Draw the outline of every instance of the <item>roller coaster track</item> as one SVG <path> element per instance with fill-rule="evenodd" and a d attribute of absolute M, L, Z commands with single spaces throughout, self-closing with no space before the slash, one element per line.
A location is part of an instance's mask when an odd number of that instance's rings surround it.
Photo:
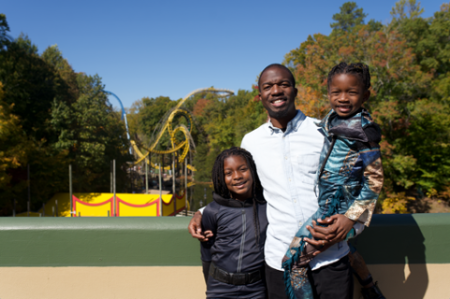
<path fill-rule="evenodd" d="M 146 148 L 147 153 L 143 154 L 133 140 L 129 140 L 135 152 L 139 158 L 135 163 L 135 165 L 145 160 L 147 163 L 152 165 L 152 167 L 157 167 L 147 158 L 150 153 L 161 154 L 170 154 L 175 153 L 180 163 L 184 161 L 190 149 L 191 133 L 193 121 L 192 116 L 185 110 L 181 109 L 181 106 L 192 96 L 198 93 L 203 93 L 208 92 L 215 93 L 220 97 L 225 97 L 234 94 L 234 92 L 226 89 L 202 88 L 193 91 L 180 101 L 170 112 L 167 118 L 163 118 L 161 127 L 150 147 Z M 167 131 L 170 137 L 171 144 L 171 148 L 167 150 L 156 150 L 156 147 L 166 131 Z M 173 126 L 174 119 L 179 116 L 182 116 L 187 121 L 187 126 L 179 125 L 176 127 Z M 185 140 L 177 144 L 176 135 L 179 132 L 183 133 Z M 197 170 L 191 165 L 186 166 L 193 171 Z M 181 154 L 177 155 L 177 152 L 182 149 Z M 169 171 L 170 166 L 166 167 L 163 168 Z"/>

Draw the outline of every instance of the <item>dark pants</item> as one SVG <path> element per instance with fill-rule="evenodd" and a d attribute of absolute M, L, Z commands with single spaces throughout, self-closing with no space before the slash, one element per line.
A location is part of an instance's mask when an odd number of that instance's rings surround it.
<path fill-rule="evenodd" d="M 353 299 L 353 279 L 350 265 L 348 257 L 346 255 L 345 257 L 334 263 L 314 271 L 309 271 L 310 275 L 310 280 L 315 294 L 315 298 L 320 299 Z M 272 268 L 266 264 L 265 271 L 268 295 L 268 299 L 288 299 L 286 294 L 283 276 L 283 272 Z"/>

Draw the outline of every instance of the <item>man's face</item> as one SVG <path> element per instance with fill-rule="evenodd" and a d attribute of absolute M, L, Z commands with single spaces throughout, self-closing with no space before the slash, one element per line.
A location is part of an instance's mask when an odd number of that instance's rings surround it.
<path fill-rule="evenodd" d="M 295 98 L 297 94 L 297 89 L 292 85 L 290 73 L 284 69 L 276 66 L 266 70 L 260 78 L 260 98 L 264 107 L 268 111 L 270 118 L 280 120 L 291 115 L 295 110 Z"/>

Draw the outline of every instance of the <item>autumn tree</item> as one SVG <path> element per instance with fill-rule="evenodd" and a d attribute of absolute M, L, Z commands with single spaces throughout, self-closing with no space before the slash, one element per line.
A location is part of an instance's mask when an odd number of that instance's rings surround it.
<path fill-rule="evenodd" d="M 298 107 L 308 115 L 314 117 L 321 118 L 330 110 L 327 98 L 327 74 L 332 67 L 342 61 L 349 62 L 363 62 L 369 66 L 371 74 L 371 97 L 365 105 L 382 128 L 383 138 L 381 145 L 386 178 L 384 192 L 384 197 L 406 203 L 410 197 L 432 192 L 436 194 L 447 189 L 450 181 L 447 174 L 450 169 L 450 161 L 447 150 L 450 139 L 447 128 L 448 124 L 449 102 L 444 100 L 448 93 L 448 46 L 445 41 L 448 37 L 448 6 L 444 6 L 431 20 L 419 17 L 423 10 L 412 0 L 401 1 L 393 9 L 393 22 L 375 31 L 373 26 L 361 24 L 338 28 L 339 34 L 335 30 L 328 36 L 319 33 L 311 36 L 297 48 L 286 55 L 285 62 L 293 71 L 298 83 L 299 95 L 296 101 Z"/>
<path fill-rule="evenodd" d="M 9 30 L 5 15 L 0 15 L 0 80 L 2 84 L 0 100 L 0 137 L 2 145 L 0 151 L 0 203 L 3 208 L 0 213 L 7 216 L 11 211 L 13 198 L 17 201 L 16 207 L 18 212 L 26 210 L 27 194 L 27 164 L 30 168 L 31 210 L 38 209 L 57 192 L 66 192 L 68 188 L 68 164 L 74 164 L 74 191 L 109 191 L 110 160 L 116 159 L 118 166 L 118 190 L 126 191 L 126 162 L 134 159 L 128 154 L 129 143 L 126 137 L 123 123 L 106 99 L 100 77 L 75 73 L 56 45 L 48 47 L 40 56 L 36 47 L 27 36 L 22 34 L 13 41 L 6 35 Z"/>

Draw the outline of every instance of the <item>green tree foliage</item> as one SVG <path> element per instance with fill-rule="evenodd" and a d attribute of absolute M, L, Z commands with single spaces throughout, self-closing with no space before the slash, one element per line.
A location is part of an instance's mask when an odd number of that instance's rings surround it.
<path fill-rule="evenodd" d="M 132 161 L 132 156 L 128 153 L 129 143 L 125 134 L 125 128 L 119 114 L 114 112 L 105 95 L 102 91 L 104 87 L 99 76 L 88 76 L 82 73 L 75 73 L 56 45 L 49 47 L 39 56 L 37 48 L 28 37 L 22 34 L 13 42 L 6 34 L 9 29 L 4 15 L 0 15 L 0 81 L 2 85 L 0 99 L 0 177 L 0 214 L 4 215 L 11 212 L 13 199 L 17 200 L 17 212 L 26 210 L 27 192 L 27 164 L 30 164 L 31 210 L 37 209 L 55 193 L 68 191 L 68 165 L 72 163 L 74 170 L 74 192 L 102 192 L 109 191 L 110 160 L 116 159 L 118 171 L 118 191 L 126 191 L 126 175 L 127 161 Z"/>
<path fill-rule="evenodd" d="M 4 14 L 0 14 L 0 47 L 1 51 L 7 45 L 8 45 L 11 39 L 7 33 L 8 31 L 9 33 L 10 29 L 6 19 L 6 17 Z"/>
<path fill-rule="evenodd" d="M 330 24 L 330 27 L 336 30 L 341 30 L 346 31 L 358 25 L 364 24 L 364 19 L 368 15 L 364 13 L 362 8 L 358 8 L 357 4 L 354 2 L 345 2 L 340 8 L 340 12 L 333 15 L 332 19 L 336 22 Z"/>
<path fill-rule="evenodd" d="M 12 177 L 11 172 L 12 169 L 16 169 L 21 166 L 26 165 L 27 161 L 27 149 L 26 145 L 27 141 L 26 137 L 20 126 L 20 122 L 17 116 L 13 115 L 11 112 L 13 105 L 8 105 L 3 101 L 4 95 L 2 84 L 0 82 L 0 189 L 7 191 L 3 194 L 11 198 L 16 191 L 11 188 L 7 188 L 10 186 Z"/>
<path fill-rule="evenodd" d="M 387 210 L 396 212 L 406 211 L 405 204 L 410 202 L 411 195 L 417 196 L 423 191 L 435 194 L 448 190 L 450 165 L 449 150 L 450 135 L 448 130 L 450 110 L 448 96 L 450 55 L 448 41 L 450 27 L 448 5 L 443 5 L 440 11 L 435 13 L 434 17 L 426 19 L 419 17 L 424 10 L 413 0 L 402 0 L 396 4 L 392 13 L 393 21 L 385 26 L 375 22 L 365 26 L 362 19 L 352 26 L 334 26 L 335 30 L 329 35 L 315 34 L 285 56 L 285 62 L 294 72 L 298 82 L 299 96 L 296 104 L 308 115 L 319 118 L 323 117 L 329 109 L 327 97 L 327 72 L 340 61 L 366 63 L 371 69 L 372 93 L 371 98 L 365 105 L 380 125 L 383 133 L 382 149 L 385 172 L 385 195 L 393 203 L 401 202 L 402 209 Z M 351 3 L 345 3 L 340 12 L 357 8 Z"/>

